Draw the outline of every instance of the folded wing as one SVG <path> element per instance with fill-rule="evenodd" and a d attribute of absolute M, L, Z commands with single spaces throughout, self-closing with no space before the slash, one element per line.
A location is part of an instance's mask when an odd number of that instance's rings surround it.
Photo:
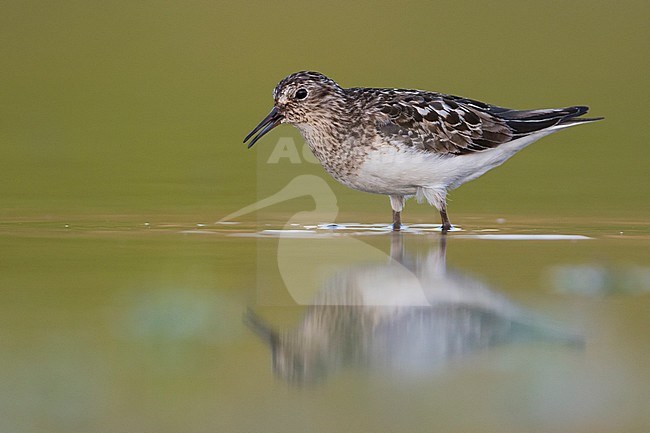
<path fill-rule="evenodd" d="M 566 127 L 571 124 L 600 119 L 576 119 L 588 111 L 588 107 L 579 106 L 556 109 L 526 110 L 516 110 L 495 106 L 464 98 L 441 94 L 407 90 L 385 90 L 371 92 L 375 89 L 364 89 L 372 93 L 368 95 L 371 115 L 375 116 L 377 132 L 388 141 L 403 146 L 408 146 L 443 155 L 448 154 L 464 154 L 485 151 L 518 138 L 561 125 Z"/>

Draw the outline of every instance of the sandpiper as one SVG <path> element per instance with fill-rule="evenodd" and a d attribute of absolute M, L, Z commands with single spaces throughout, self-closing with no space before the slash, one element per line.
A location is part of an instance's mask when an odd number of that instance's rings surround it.
<path fill-rule="evenodd" d="M 452 228 L 447 212 L 446 199 L 447 192 L 503 163 L 517 152 L 540 138 L 563 128 L 598 120 L 603 118 L 578 118 L 588 112 L 586 105 L 554 109 L 516 110 L 492 105 L 462 97 L 426 91 L 389 88 L 343 88 L 320 72 L 303 71 L 288 75 L 273 90 L 274 108 L 245 138 L 244 144 L 250 139 L 249 148 L 270 130 L 282 123 L 289 123 L 298 129 L 313 153 L 333 178 L 350 188 L 389 196 L 393 214 L 393 231 L 401 228 L 401 213 L 406 199 L 414 195 L 420 202 L 424 199 L 440 211 L 443 234 Z"/>

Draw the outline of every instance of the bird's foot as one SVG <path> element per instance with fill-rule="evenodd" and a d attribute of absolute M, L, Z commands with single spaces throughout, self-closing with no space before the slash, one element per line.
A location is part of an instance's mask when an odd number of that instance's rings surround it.
<path fill-rule="evenodd" d="M 400 231 L 401 227 L 401 213 L 396 211 L 393 211 L 393 221 L 392 225 L 393 231 Z"/>

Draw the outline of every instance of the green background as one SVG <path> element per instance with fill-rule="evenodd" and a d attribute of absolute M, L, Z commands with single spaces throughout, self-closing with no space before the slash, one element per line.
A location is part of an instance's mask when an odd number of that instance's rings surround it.
<path fill-rule="evenodd" d="M 76 218 L 93 219 L 110 215 L 142 216 L 181 215 L 210 222 L 256 199 L 257 150 L 247 151 L 240 140 L 270 110 L 272 89 L 282 77 L 300 69 L 320 70 L 345 86 L 380 86 L 418 88 L 462 95 L 500 105 L 521 108 L 555 107 L 579 104 L 589 105 L 594 116 L 606 116 L 606 121 L 565 131 L 535 144 L 502 167 L 451 194 L 451 214 L 486 213 L 646 219 L 650 212 L 650 195 L 647 114 L 649 100 L 648 3 L 599 1 L 417 2 L 286 2 L 274 3 L 180 2 L 4 1 L 0 18 L 2 66 L 0 70 L 0 217 L 7 219 Z M 365 221 L 364 212 L 388 212 L 387 199 L 335 187 L 343 213 L 359 214 Z M 281 136 L 300 137 L 291 126 L 281 126 L 255 147 L 270 146 Z M 410 208 L 411 220 L 426 221 L 436 212 L 423 206 Z"/>

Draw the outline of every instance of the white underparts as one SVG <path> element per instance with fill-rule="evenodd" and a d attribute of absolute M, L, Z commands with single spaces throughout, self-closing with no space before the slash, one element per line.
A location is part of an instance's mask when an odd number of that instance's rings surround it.
<path fill-rule="evenodd" d="M 351 173 L 338 173 L 335 168 L 328 168 L 327 161 L 321 161 L 337 180 L 349 187 L 366 192 L 389 195 L 392 209 L 396 212 L 401 212 L 407 198 L 415 196 L 419 203 L 425 201 L 439 210 L 445 210 L 447 192 L 478 177 L 503 163 L 520 150 L 539 139 L 557 130 L 573 125 L 569 124 L 556 126 L 508 142 L 491 149 L 460 155 L 443 155 L 395 143 L 376 142 L 374 148 L 364 148 L 363 161 L 357 169 Z"/>

